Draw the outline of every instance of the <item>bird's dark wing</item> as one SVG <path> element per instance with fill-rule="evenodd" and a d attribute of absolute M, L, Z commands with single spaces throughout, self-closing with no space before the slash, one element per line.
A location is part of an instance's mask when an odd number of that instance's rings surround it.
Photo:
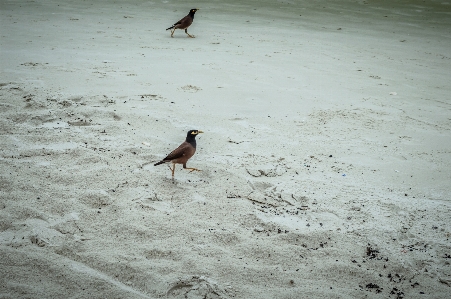
<path fill-rule="evenodd" d="M 186 17 L 185 15 L 185 17 L 181 19 L 172 26 L 183 25 L 189 23 L 190 17 L 188 14 Z"/>
<path fill-rule="evenodd" d="M 181 24 L 186 22 L 190 20 L 192 18 L 188 15 L 186 15 L 186 16 L 179 20 L 176 24 Z"/>
<path fill-rule="evenodd" d="M 182 144 L 170 153 L 167 157 L 162 160 L 165 161 L 172 161 L 172 160 L 180 158 L 186 155 L 186 153 L 191 151 L 192 146 L 187 142 L 183 142 Z"/>
<path fill-rule="evenodd" d="M 183 19 L 182 19 L 177 22 L 173 24 L 173 27 L 182 23 Z"/>
<path fill-rule="evenodd" d="M 175 23 L 170 27 L 165 30 L 167 30 L 175 28 L 179 28 L 176 26 L 180 25 L 184 26 L 182 25 L 187 22 L 189 19 L 190 18 L 188 14 L 187 16 L 186 16 L 178 21 L 178 22 Z"/>

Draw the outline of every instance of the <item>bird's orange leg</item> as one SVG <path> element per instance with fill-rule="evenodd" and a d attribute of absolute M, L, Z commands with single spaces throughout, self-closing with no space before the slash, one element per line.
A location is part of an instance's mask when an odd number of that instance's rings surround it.
<path fill-rule="evenodd" d="M 171 168 L 172 172 L 172 177 L 174 177 L 175 167 L 176 169 L 176 165 L 177 164 L 173 163 L 173 167 Z"/>
<path fill-rule="evenodd" d="M 175 167 L 175 163 L 171 164 L 173 165 L 172 168 L 169 164 L 168 166 L 170 169 L 172 173 L 172 177 L 174 177 Z"/>
<path fill-rule="evenodd" d="M 171 29 L 171 36 L 172 38 L 174 33 L 176 29 L 175 27 L 172 31 Z"/>
<path fill-rule="evenodd" d="M 184 164 L 183 167 L 184 169 L 189 170 L 191 171 L 189 172 L 198 171 L 202 171 L 200 169 L 194 168 L 190 168 L 186 167 L 186 164 Z"/>
<path fill-rule="evenodd" d="M 187 29 L 185 29 L 185 33 L 191 38 L 194 38 L 194 36 L 189 34 L 187 31 Z"/>

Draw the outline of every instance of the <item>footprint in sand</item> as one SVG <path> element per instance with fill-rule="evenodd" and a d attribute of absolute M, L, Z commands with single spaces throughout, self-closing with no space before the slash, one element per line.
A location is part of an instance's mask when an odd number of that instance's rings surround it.
<path fill-rule="evenodd" d="M 186 85 L 180 88 L 182 89 L 182 90 L 186 92 L 190 92 L 192 93 L 200 91 L 198 90 L 202 90 L 201 88 L 196 86 L 190 85 Z"/>
<path fill-rule="evenodd" d="M 287 171 L 287 167 L 284 161 L 284 158 L 278 158 L 280 159 L 266 157 L 262 156 L 250 155 L 247 160 L 249 161 L 249 166 L 245 168 L 249 175 L 256 177 L 278 177 L 284 175 Z"/>
<path fill-rule="evenodd" d="M 203 298 L 214 299 L 222 299 L 229 298 L 227 291 L 219 287 L 216 282 L 204 276 L 192 276 L 177 280 L 177 281 L 172 284 L 167 293 L 167 297 L 176 299 L 180 298 L 205 299 Z"/>

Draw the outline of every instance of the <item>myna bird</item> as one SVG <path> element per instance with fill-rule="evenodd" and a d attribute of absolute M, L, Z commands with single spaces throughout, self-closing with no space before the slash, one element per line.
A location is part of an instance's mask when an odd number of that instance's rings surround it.
<path fill-rule="evenodd" d="M 176 29 L 184 29 L 186 34 L 188 35 L 188 37 L 194 38 L 194 36 L 189 34 L 187 31 L 187 28 L 193 23 L 194 17 L 195 14 L 198 9 L 191 9 L 188 15 L 183 18 L 177 22 L 172 26 L 166 29 L 167 30 L 171 30 L 171 37 L 173 37 L 173 35 Z"/>
<path fill-rule="evenodd" d="M 186 165 L 187 161 L 193 156 L 196 151 L 196 142 L 195 138 L 198 134 L 203 132 L 199 130 L 190 130 L 187 134 L 186 140 L 178 147 L 174 150 L 165 158 L 159 162 L 153 165 L 156 166 L 165 163 L 171 162 L 173 164 L 170 168 L 172 172 L 172 177 L 174 177 L 175 164 L 183 164 L 183 168 L 188 170 L 195 171 L 202 171 L 195 168 L 187 168 Z"/>

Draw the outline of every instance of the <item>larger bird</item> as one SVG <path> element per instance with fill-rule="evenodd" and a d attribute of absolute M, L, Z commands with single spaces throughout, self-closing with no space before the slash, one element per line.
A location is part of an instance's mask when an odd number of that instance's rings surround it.
<path fill-rule="evenodd" d="M 188 15 L 183 18 L 177 22 L 172 26 L 166 29 L 167 30 L 171 30 L 171 37 L 173 37 L 173 35 L 176 29 L 184 29 L 186 34 L 188 35 L 188 37 L 194 38 L 194 36 L 189 34 L 187 31 L 187 28 L 193 23 L 194 17 L 195 14 L 198 9 L 191 9 Z"/>
<path fill-rule="evenodd" d="M 186 165 L 187 161 L 193 156 L 196 151 L 196 142 L 195 138 L 198 134 L 203 132 L 199 130 L 189 130 L 187 134 L 186 140 L 178 147 L 174 150 L 165 158 L 159 162 L 153 165 L 156 166 L 165 163 L 172 163 L 172 167 L 170 167 L 172 173 L 172 177 L 174 177 L 174 173 L 176 164 L 183 164 L 183 168 L 188 170 L 195 171 L 202 171 L 195 168 L 187 168 Z"/>

